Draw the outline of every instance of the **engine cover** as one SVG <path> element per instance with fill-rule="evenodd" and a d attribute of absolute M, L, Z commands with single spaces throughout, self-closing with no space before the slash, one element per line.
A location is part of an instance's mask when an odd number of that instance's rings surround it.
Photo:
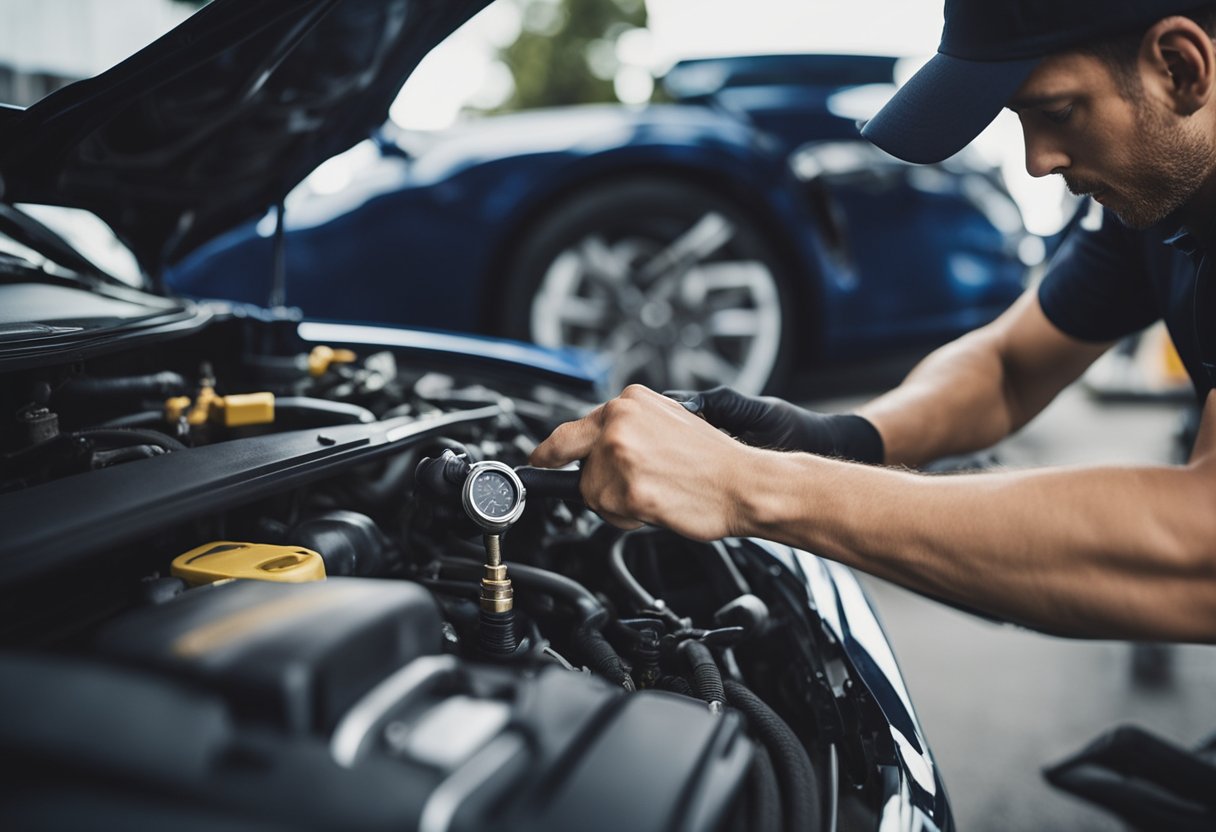
<path fill-rule="evenodd" d="M 323 582 L 290 585 L 258 581 L 238 581 L 194 589 L 164 604 L 131 612 L 100 631 L 97 644 L 100 654 L 142 667 L 163 670 L 223 694 L 236 716 L 280 727 L 295 735 L 328 730 L 359 697 L 401 665 L 421 655 L 439 653 L 442 643 L 440 614 L 431 594 L 414 583 L 333 577 Z"/>
<path fill-rule="evenodd" d="M 388 828 L 424 831 L 567 829 L 644 832 L 695 832 L 719 828 L 738 798 L 754 752 L 738 713 L 715 714 L 690 698 L 654 691 L 631 693 L 589 674 L 528 658 L 502 665 L 478 664 L 441 653 L 441 620 L 436 602 L 422 586 L 406 582 L 349 578 L 300 585 L 242 581 L 190 590 L 175 600 L 122 615 L 100 633 L 94 658 L 37 662 L 0 654 L 0 687 L 12 701 L 0 714 L 0 753 L 23 762 L 12 799 L 0 798 L 0 815 L 87 825 L 86 807 L 100 801 L 132 828 L 163 828 L 205 815 L 226 828 Z M 5 715 L 32 712 L 38 719 L 8 724 Z"/>

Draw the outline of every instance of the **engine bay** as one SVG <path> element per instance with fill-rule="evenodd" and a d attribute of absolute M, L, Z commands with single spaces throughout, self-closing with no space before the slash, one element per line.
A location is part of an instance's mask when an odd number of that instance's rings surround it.
<path fill-rule="evenodd" d="M 931 808 L 946 801 L 876 621 L 853 578 L 807 554 L 754 539 L 696 543 L 654 527 L 625 532 L 605 523 L 578 500 L 577 473 L 529 470 L 527 455 L 556 425 L 585 413 L 597 400 L 587 382 L 459 357 L 300 340 L 295 323 L 229 310 L 188 336 L 10 372 L 0 402 L 7 417 L 0 438 L 0 593 L 1 748 L 23 760 L 19 784 L 0 804 L 20 828 L 61 828 L 102 812 L 119 828 L 278 828 L 747 830 L 876 828 L 891 813 L 949 827 Z"/>

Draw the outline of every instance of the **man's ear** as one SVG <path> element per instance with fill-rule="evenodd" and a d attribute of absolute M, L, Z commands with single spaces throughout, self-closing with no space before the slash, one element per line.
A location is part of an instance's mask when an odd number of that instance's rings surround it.
<path fill-rule="evenodd" d="M 1146 91 L 1161 96 L 1178 115 L 1190 115 L 1203 107 L 1211 100 L 1216 89 L 1216 51 L 1211 38 L 1195 21 L 1183 16 L 1172 16 L 1160 20 L 1146 32 L 1142 40 L 1138 63 L 1142 83 Z"/>

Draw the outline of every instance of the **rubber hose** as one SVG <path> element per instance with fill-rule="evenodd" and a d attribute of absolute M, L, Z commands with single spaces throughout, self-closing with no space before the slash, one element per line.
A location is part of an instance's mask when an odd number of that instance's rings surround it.
<path fill-rule="evenodd" d="M 160 399 L 188 393 L 190 388 L 184 377 L 175 372 L 166 371 L 146 375 L 111 378 L 84 377 L 74 378 L 66 382 L 55 392 L 53 400 L 57 402 L 80 402 L 92 399 L 127 398 L 135 399 L 142 398 Z"/>
<path fill-rule="evenodd" d="M 782 813 L 788 830 L 817 830 L 821 828 L 822 811 L 815 774 L 806 750 L 788 725 L 764 702 L 745 686 L 732 680 L 727 680 L 724 685 L 728 703 L 745 714 L 752 730 L 772 755 L 772 760 L 782 794 Z"/>
<path fill-rule="evenodd" d="M 613 682 L 630 691 L 635 690 L 635 686 L 620 657 L 602 634 L 592 626 L 584 625 L 575 632 L 574 643 L 591 668 Z"/>
<path fill-rule="evenodd" d="M 692 688 L 683 677 L 672 675 L 660 677 L 656 684 L 656 688 L 692 698 L 695 698 Z"/>
<path fill-rule="evenodd" d="M 651 595 L 633 575 L 625 562 L 624 551 L 626 541 L 633 535 L 644 530 L 633 530 L 620 535 L 610 548 L 609 563 L 610 569 L 640 608 L 655 611 L 661 619 L 674 629 L 680 628 L 682 623 L 679 617 L 667 605 L 664 601 Z"/>
<path fill-rule="evenodd" d="M 400 498 L 414 474 L 418 457 L 414 450 L 407 450 L 386 460 L 379 476 L 372 478 L 365 477 L 359 473 L 354 473 L 344 481 L 344 486 L 348 494 L 359 504 L 369 504 L 376 507 L 382 507 L 395 498 Z"/>
<path fill-rule="evenodd" d="M 610 566 L 613 573 L 642 609 L 656 609 L 657 599 L 648 592 L 633 575 L 624 562 L 624 550 L 625 542 L 631 535 L 627 532 L 619 537 L 614 543 L 610 551 Z"/>
<path fill-rule="evenodd" d="M 519 477 L 530 497 L 559 499 L 582 505 L 584 501 L 580 489 L 580 481 L 581 471 L 537 468 L 530 466 L 519 466 L 514 469 Z"/>
<path fill-rule="evenodd" d="M 748 816 L 747 829 L 751 832 L 782 832 L 781 796 L 776 774 L 771 757 L 766 749 L 762 746 L 756 749 L 748 779 Z"/>
<path fill-rule="evenodd" d="M 167 451 L 177 451 L 186 450 L 187 446 L 175 439 L 155 430 L 128 428 L 99 428 L 76 431 L 72 435 L 102 442 L 116 444 L 123 446 L 141 444 L 156 445 Z"/>
<path fill-rule="evenodd" d="M 710 650 L 701 642 L 690 639 L 682 642 L 677 650 L 688 663 L 693 675 L 693 688 L 697 696 L 710 704 L 718 703 L 719 707 L 726 704 L 726 699 L 721 672 Z"/>

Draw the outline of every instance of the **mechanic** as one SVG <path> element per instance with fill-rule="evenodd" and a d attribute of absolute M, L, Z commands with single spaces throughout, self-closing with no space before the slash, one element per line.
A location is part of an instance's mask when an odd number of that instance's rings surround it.
<path fill-rule="evenodd" d="M 1073 193 L 1091 196 L 1104 207 L 1101 228 L 1074 232 L 1053 260 L 1040 286 L 1030 290 L 996 321 L 937 350 L 920 363 L 900 386 L 849 415 L 818 415 L 773 398 L 751 399 L 725 389 L 668 397 L 635 385 L 580 420 L 561 425 L 532 455 L 533 464 L 555 468 L 582 459 L 581 490 L 588 504 L 617 527 L 659 524 L 696 539 L 755 535 L 803 548 L 922 592 L 1050 632 L 1075 636 L 1216 642 L 1216 409 L 1211 392 L 1216 374 L 1216 265 L 1205 259 L 1216 223 L 1216 4 L 1181 0 L 947 0 L 940 51 L 862 131 L 877 146 L 910 162 L 937 162 L 963 148 L 1006 106 L 1020 117 L 1028 171 L 1033 175 L 1061 174 Z M 1205 408 L 1195 450 L 1187 465 L 1077 467 L 930 477 L 901 467 L 986 448 L 1026 424 L 1114 342 L 1163 317 Z"/>

